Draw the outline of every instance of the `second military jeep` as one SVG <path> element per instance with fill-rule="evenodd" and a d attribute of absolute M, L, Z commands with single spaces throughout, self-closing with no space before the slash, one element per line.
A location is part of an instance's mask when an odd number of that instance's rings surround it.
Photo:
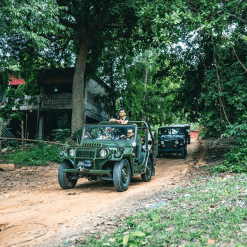
<path fill-rule="evenodd" d="M 79 178 L 86 178 L 91 181 L 100 179 L 113 181 L 114 186 L 118 192 L 122 192 L 127 190 L 129 186 L 131 177 L 140 174 L 143 181 L 148 183 L 151 179 L 154 171 L 154 143 L 150 149 L 148 146 L 148 132 L 143 131 L 144 128 L 149 129 L 149 127 L 144 121 L 133 121 L 126 124 L 118 124 L 115 122 L 102 122 L 98 124 L 88 124 L 83 127 L 81 139 L 79 144 L 74 146 L 64 146 L 60 154 L 63 159 L 58 172 L 58 180 L 62 189 L 70 189 L 75 186 Z M 143 140 L 144 140 L 146 148 L 143 148 Z"/>
<path fill-rule="evenodd" d="M 157 156 L 159 157 L 168 153 L 172 153 L 181 154 L 181 158 L 185 158 L 187 154 L 187 132 L 185 128 L 184 127 L 176 126 L 163 126 L 158 129 L 158 135 Z"/>

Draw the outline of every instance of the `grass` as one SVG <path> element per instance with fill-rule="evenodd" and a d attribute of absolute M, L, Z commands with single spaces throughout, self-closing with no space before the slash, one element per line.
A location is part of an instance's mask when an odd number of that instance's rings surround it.
<path fill-rule="evenodd" d="M 41 166 L 48 165 L 52 162 L 60 162 L 61 160 L 59 156 L 59 151 L 61 150 L 61 146 L 55 145 L 49 145 L 41 143 L 39 144 L 31 145 L 27 145 L 25 146 L 25 150 L 23 151 L 22 152 L 20 148 L 16 148 L 13 152 L 8 152 L 5 154 L 0 155 L 0 163 L 13 163 L 17 165 L 25 166 L 28 165 Z"/>
<path fill-rule="evenodd" d="M 247 246 L 247 175 L 242 174 L 234 175 L 235 174 L 223 177 L 216 176 L 211 178 L 207 181 L 199 179 L 193 182 L 190 187 L 173 189 L 175 190 L 164 191 L 161 200 L 164 203 L 156 204 L 160 207 L 150 209 L 143 208 L 142 213 L 129 216 L 123 219 L 116 219 L 115 223 L 118 227 L 114 233 L 107 235 L 103 233 L 96 234 L 87 239 L 85 243 L 78 243 L 73 246 L 91 246 L 95 247 L 110 246 L 123 246 L 123 237 L 134 232 L 143 232 L 145 236 L 132 238 L 132 245 L 125 246 L 192 246 Z"/>

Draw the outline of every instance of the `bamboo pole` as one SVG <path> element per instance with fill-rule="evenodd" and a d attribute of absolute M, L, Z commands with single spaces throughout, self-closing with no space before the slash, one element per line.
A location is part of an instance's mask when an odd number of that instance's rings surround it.
<path fill-rule="evenodd" d="M 18 138 L 12 138 L 0 137 L 0 140 L 13 140 L 22 141 L 37 142 L 50 144 L 54 144 L 61 145 L 61 146 L 65 145 L 64 143 L 54 142 L 45 141 L 41 140 L 26 139 Z"/>
<path fill-rule="evenodd" d="M 21 123 L 21 136 L 22 136 L 21 140 L 22 138 L 21 143 L 21 149 L 23 152 L 24 148 L 24 122 L 22 118 Z"/>
<path fill-rule="evenodd" d="M 4 120 L 2 120 L 0 129 L 0 139 L 1 137 L 2 136 L 2 132 L 4 124 Z M 2 152 L 2 143 L 1 139 L 0 140 L 0 155 Z"/>

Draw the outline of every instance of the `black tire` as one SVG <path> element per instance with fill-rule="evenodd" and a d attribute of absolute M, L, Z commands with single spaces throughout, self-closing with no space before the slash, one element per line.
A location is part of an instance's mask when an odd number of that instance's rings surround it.
<path fill-rule="evenodd" d="M 114 166 L 113 173 L 113 180 L 114 186 L 118 192 L 122 192 L 127 190 L 129 186 L 130 182 L 131 173 L 130 171 L 130 167 L 129 163 L 127 159 L 124 159 L 119 162 L 116 162 Z"/>
<path fill-rule="evenodd" d="M 58 173 L 58 179 L 59 185 L 60 185 L 62 189 L 69 189 L 74 188 L 76 184 L 78 179 L 70 179 L 70 178 L 72 174 L 70 173 L 63 172 L 64 168 L 65 169 L 73 168 L 72 164 L 67 161 L 63 161 L 60 165 Z"/>
<path fill-rule="evenodd" d="M 190 144 L 190 135 L 188 138 L 188 144 Z"/>
<path fill-rule="evenodd" d="M 152 162 L 150 158 L 148 158 L 148 161 L 146 171 L 144 174 L 141 174 L 142 180 L 143 181 L 145 182 L 149 182 L 151 180 L 153 171 L 153 166 Z"/>
<path fill-rule="evenodd" d="M 186 154 L 185 147 L 182 147 L 181 156 L 182 159 L 185 159 Z"/>

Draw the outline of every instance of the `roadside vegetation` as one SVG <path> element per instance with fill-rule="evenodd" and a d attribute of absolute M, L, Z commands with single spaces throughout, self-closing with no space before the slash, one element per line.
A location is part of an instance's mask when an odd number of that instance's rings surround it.
<path fill-rule="evenodd" d="M 223 162 L 219 165 L 214 167 L 212 170 L 214 172 L 230 172 L 239 173 L 243 172 L 246 173 L 247 171 L 247 123 L 242 123 L 244 124 L 229 125 L 227 128 L 226 132 L 221 136 L 231 138 L 233 135 L 236 140 L 236 146 L 229 152 L 225 154 L 225 158 Z"/>
<path fill-rule="evenodd" d="M 59 156 L 59 152 L 61 148 L 61 146 L 60 145 L 56 145 L 41 143 L 37 144 L 32 144 L 26 145 L 24 150 L 22 151 L 20 147 L 8 147 L 6 153 L 0 155 L 0 163 L 12 163 L 18 166 L 25 166 L 29 165 L 34 166 L 44 166 L 49 165 L 53 163 L 59 163 L 61 160 Z"/>
<path fill-rule="evenodd" d="M 216 175 L 210 178 L 200 177 L 187 187 L 180 187 L 173 190 L 166 190 L 161 194 L 159 191 L 159 196 L 160 202 L 154 205 L 149 205 L 149 207 L 143 207 L 143 211 L 139 214 L 135 215 L 131 215 L 123 219 L 116 219 L 114 224 L 118 226 L 116 231 L 107 235 L 101 232 L 93 235 L 84 242 L 73 243 L 74 246 L 92 246 L 96 247 L 109 246 L 190 246 L 246 246 L 247 242 L 247 209 L 246 198 L 247 192 L 246 188 L 247 184 L 247 176 L 244 174 L 233 174 L 229 175 Z M 72 244 L 67 243 L 70 247 Z"/>

